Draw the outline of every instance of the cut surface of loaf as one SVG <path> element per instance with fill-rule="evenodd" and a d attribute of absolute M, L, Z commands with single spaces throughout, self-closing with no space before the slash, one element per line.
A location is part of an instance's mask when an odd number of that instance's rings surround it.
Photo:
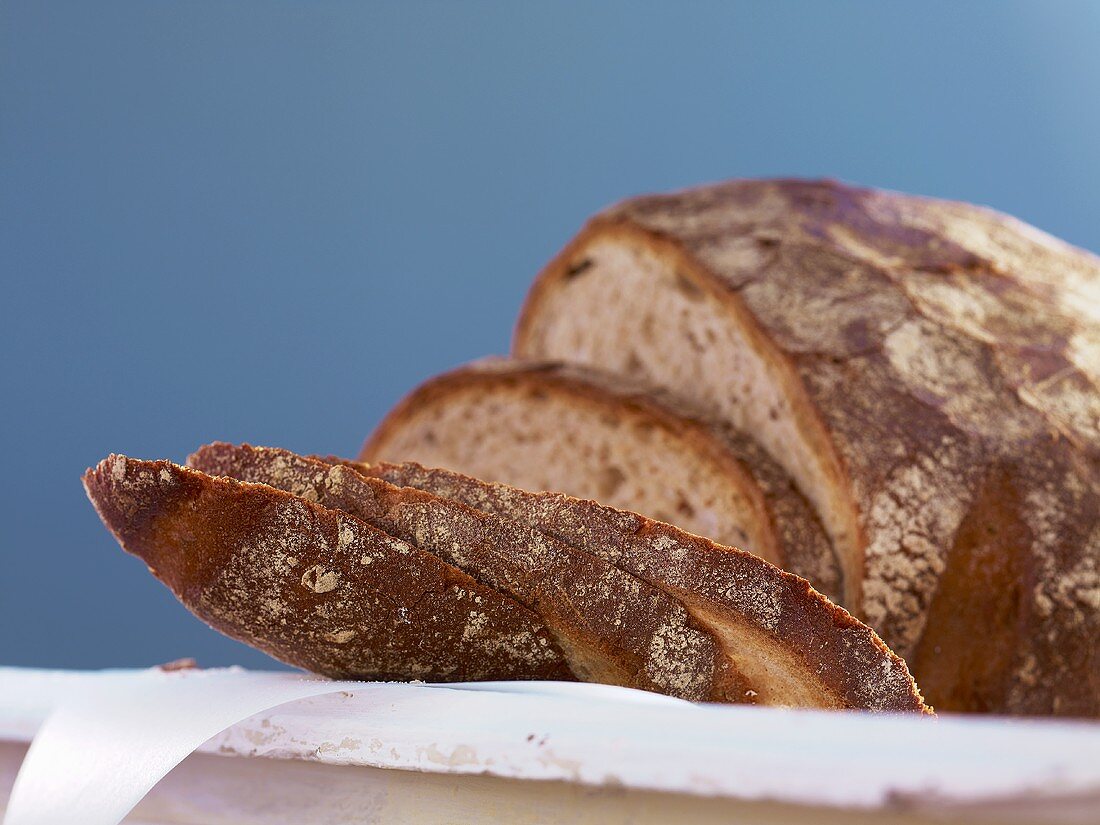
<path fill-rule="evenodd" d="M 412 392 L 390 413 L 367 442 L 359 457 L 365 461 L 414 461 L 532 490 L 556 491 L 645 514 L 728 545 L 744 548 L 806 579 L 832 599 L 840 594 L 840 571 L 827 538 L 811 506 L 769 455 L 747 436 L 707 421 L 680 401 L 641 382 L 564 364 L 488 359 L 433 378 Z"/>
<path fill-rule="evenodd" d="M 294 666 L 335 678 L 452 681 L 496 679 L 573 679 L 562 654 L 540 619 L 530 610 L 442 561 L 349 515 L 266 486 L 215 477 L 165 461 L 141 461 L 114 454 L 84 474 L 84 486 L 100 517 L 126 551 L 140 558 L 188 609 L 210 626 Z"/>
<path fill-rule="evenodd" d="M 188 465 L 208 473 L 268 485 L 349 514 L 437 556 L 472 575 L 475 579 L 512 597 L 538 614 L 561 649 L 572 672 L 582 679 L 649 690 L 693 700 L 727 701 L 730 690 L 716 640 L 693 622 L 680 602 L 640 579 L 531 527 L 477 510 L 421 490 L 395 486 L 342 464 L 333 464 L 278 449 L 216 443 L 202 447 L 188 459 Z"/>
<path fill-rule="evenodd" d="M 521 312 L 512 352 L 520 358 L 563 360 L 650 381 L 688 399 L 706 413 L 749 432 L 781 463 L 816 507 L 844 570 L 845 600 L 908 659 L 926 695 L 941 709 L 1096 716 L 1100 713 L 1100 320 L 1100 261 L 1003 214 L 968 205 L 850 187 L 830 181 L 738 181 L 625 201 L 598 214 L 538 277 Z"/>
<path fill-rule="evenodd" d="M 776 568 L 751 553 L 724 547 L 661 522 L 557 493 L 533 493 L 505 485 L 486 482 L 448 470 L 426 468 L 416 463 L 362 465 L 363 471 L 401 486 L 415 487 L 527 525 L 630 572 L 681 601 L 695 619 L 718 638 L 741 695 L 740 700 L 759 704 L 871 709 L 881 711 L 928 711 L 905 665 L 871 630 L 816 592 L 804 580 Z"/>

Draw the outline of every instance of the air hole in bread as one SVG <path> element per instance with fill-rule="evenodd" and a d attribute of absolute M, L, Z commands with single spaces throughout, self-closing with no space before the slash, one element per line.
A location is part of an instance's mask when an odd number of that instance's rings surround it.
<path fill-rule="evenodd" d="M 703 290 L 683 273 L 678 270 L 675 274 L 675 288 L 691 301 L 699 301 L 703 299 Z"/>
<path fill-rule="evenodd" d="M 587 270 L 592 266 L 593 262 L 590 258 L 584 258 L 572 264 L 567 271 L 567 277 L 574 278 L 578 276 Z"/>
<path fill-rule="evenodd" d="M 627 477 L 620 468 L 613 465 L 609 465 L 602 469 L 598 482 L 600 493 L 600 500 L 608 500 L 614 497 Z"/>

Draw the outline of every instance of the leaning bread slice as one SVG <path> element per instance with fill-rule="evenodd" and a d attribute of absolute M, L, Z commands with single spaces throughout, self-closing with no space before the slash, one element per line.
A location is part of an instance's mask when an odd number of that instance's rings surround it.
<path fill-rule="evenodd" d="M 645 383 L 578 367 L 546 362 L 486 359 L 433 378 L 412 392 L 390 413 L 364 446 L 360 460 L 416 461 L 429 466 L 440 466 L 526 489 L 559 491 L 650 516 L 728 545 L 744 548 L 806 579 L 831 598 L 840 599 L 841 571 L 816 513 L 783 470 L 751 437 L 706 420 L 680 400 Z"/>
<path fill-rule="evenodd" d="M 767 705 L 820 706 L 895 711 L 928 711 L 903 661 L 891 652 L 873 631 L 813 590 L 804 580 L 783 571 L 746 552 L 720 546 L 666 524 L 558 493 L 533 493 L 502 484 L 485 482 L 448 470 L 426 468 L 416 463 L 361 465 L 362 471 L 399 485 L 414 487 L 526 524 L 586 552 L 608 560 L 682 601 L 696 620 L 720 638 L 724 655 L 740 679 L 746 701 Z"/>
<path fill-rule="evenodd" d="M 203 447 L 188 459 L 190 465 L 205 472 L 269 485 L 350 514 L 438 556 L 473 575 L 478 580 L 517 599 L 540 615 L 562 649 L 572 672 L 581 679 L 650 690 L 693 700 L 727 701 L 735 689 L 719 655 L 717 639 L 695 626 L 682 605 L 664 592 L 598 558 L 578 550 L 536 529 L 412 488 L 400 488 L 343 465 L 332 465 L 283 450 L 217 443 Z"/>
<path fill-rule="evenodd" d="M 138 556 L 187 608 L 212 627 L 292 665 L 335 678 L 453 681 L 488 679 L 572 679 L 572 675 L 541 621 L 528 609 L 433 556 L 345 514 L 265 486 L 214 477 L 165 461 L 140 461 L 113 454 L 83 476 L 85 488 L 100 517 L 126 551 Z"/>

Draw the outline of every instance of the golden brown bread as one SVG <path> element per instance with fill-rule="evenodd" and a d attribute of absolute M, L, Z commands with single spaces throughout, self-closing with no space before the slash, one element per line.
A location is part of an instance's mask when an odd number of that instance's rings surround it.
<path fill-rule="evenodd" d="M 1100 260 L 1006 216 L 968 205 L 855 188 L 830 181 L 733 181 L 626 201 L 599 213 L 541 274 L 530 292 L 517 327 L 512 353 L 520 357 L 564 360 L 648 380 L 683 396 L 708 414 L 752 432 L 795 479 L 817 508 L 844 568 L 847 603 L 910 662 L 926 694 L 940 709 L 1097 716 L 1100 712 L 1100 291 Z"/>
<path fill-rule="evenodd" d="M 443 471 L 430 471 L 413 464 L 366 467 L 332 459 L 309 459 L 271 448 L 214 444 L 201 448 L 188 461 L 205 471 L 270 484 L 366 518 L 389 529 L 411 530 L 420 546 L 450 554 L 468 566 L 482 540 L 478 529 L 468 532 L 469 512 L 477 512 L 479 523 L 496 526 L 496 536 L 521 535 L 529 546 L 518 548 L 511 539 L 497 540 L 485 560 L 468 567 L 526 598 L 556 629 L 562 618 L 555 614 L 562 598 L 577 611 L 572 620 L 586 625 L 588 634 L 608 633 L 609 624 L 624 640 L 600 650 L 591 647 L 578 669 L 571 656 L 576 630 L 561 644 L 579 676 L 622 682 L 623 650 L 651 650 L 650 673 L 667 671 L 678 676 L 662 685 L 648 673 L 650 689 L 696 698 L 775 705 L 903 711 L 927 710 L 904 664 L 868 629 L 814 591 L 803 581 L 747 553 L 727 548 L 642 517 L 559 495 L 537 495 Z M 395 513 L 394 500 L 428 505 L 446 540 L 427 538 Z M 683 644 L 681 604 L 710 644 Z M 536 575 L 554 591 L 549 597 L 508 580 Z M 675 633 L 655 628 L 651 616 L 664 617 L 673 614 Z M 544 555 L 546 547 L 556 547 L 566 569 Z M 703 689 L 683 690 L 683 686 L 701 683 Z M 484 567 L 502 567 L 503 576 Z"/>
<path fill-rule="evenodd" d="M 125 550 L 141 558 L 193 613 L 214 628 L 290 664 L 331 677 L 447 681 L 494 679 L 572 679 L 561 653 L 540 620 L 528 609 L 440 560 L 353 517 L 266 486 L 213 477 L 166 461 L 141 461 L 114 454 L 84 474 L 85 489 L 101 517 Z"/>
<path fill-rule="evenodd" d="M 361 461 L 413 461 L 527 489 L 555 491 L 634 511 L 756 554 L 805 579 L 836 602 L 842 589 L 839 566 L 816 513 L 782 468 L 749 436 L 708 420 L 679 399 L 642 382 L 565 364 L 486 358 L 435 377 L 413 390 L 390 412 L 366 442 L 359 456 Z"/>
<path fill-rule="evenodd" d="M 537 613 L 561 648 L 572 672 L 581 679 L 656 691 L 690 700 L 727 700 L 729 676 L 721 666 L 716 639 L 693 623 L 680 603 L 659 590 L 603 561 L 531 528 L 419 490 L 398 487 L 341 464 L 331 464 L 278 449 L 216 443 L 202 447 L 188 459 L 189 465 L 206 473 L 269 485 L 352 515 L 455 565 L 489 586 L 508 594 Z"/>

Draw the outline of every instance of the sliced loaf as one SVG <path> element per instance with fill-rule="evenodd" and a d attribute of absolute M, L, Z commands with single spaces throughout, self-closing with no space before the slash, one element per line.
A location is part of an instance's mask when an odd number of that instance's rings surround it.
<path fill-rule="evenodd" d="M 142 559 L 187 608 L 212 627 L 292 665 L 334 678 L 451 681 L 494 679 L 573 679 L 562 654 L 541 620 L 526 607 L 412 545 L 380 531 L 350 515 L 262 485 L 215 477 L 165 461 L 142 461 L 113 454 L 84 475 L 85 490 L 102 519 L 125 550 Z"/>
<path fill-rule="evenodd" d="M 537 278 L 519 318 L 512 351 L 517 357 L 563 360 L 650 381 L 688 399 L 708 414 L 752 433 L 793 478 L 817 509 L 844 569 L 845 604 L 861 614 L 911 664 L 930 700 L 946 709 L 1097 716 L 1100 712 L 1100 351 L 1100 260 L 1006 216 L 974 206 L 851 187 L 828 181 L 767 180 L 732 182 L 625 201 L 598 214 Z"/>

